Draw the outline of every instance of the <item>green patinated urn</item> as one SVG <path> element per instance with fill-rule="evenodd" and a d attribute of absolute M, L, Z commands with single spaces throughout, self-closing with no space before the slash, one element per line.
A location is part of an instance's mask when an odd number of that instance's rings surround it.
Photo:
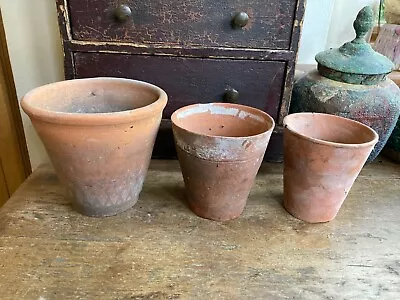
<path fill-rule="evenodd" d="M 379 141 L 367 161 L 373 161 L 384 147 L 395 126 L 400 114 L 400 91 L 397 85 L 386 76 L 394 69 L 394 64 L 386 57 L 376 52 L 372 48 L 365 40 L 365 35 L 372 27 L 374 23 L 373 11 L 371 7 L 365 6 L 358 14 L 353 24 L 356 34 L 356 38 L 336 49 L 327 50 L 316 55 L 316 60 L 318 64 L 318 69 L 310 72 L 296 81 L 293 90 L 290 112 L 319 112 L 333 114 L 359 121 L 373 128 L 379 135 Z"/>

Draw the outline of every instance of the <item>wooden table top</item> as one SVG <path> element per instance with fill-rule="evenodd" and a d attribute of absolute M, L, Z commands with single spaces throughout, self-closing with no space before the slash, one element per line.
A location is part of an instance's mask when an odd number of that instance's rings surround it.
<path fill-rule="evenodd" d="M 235 220 L 221 223 L 202 219 L 193 214 L 185 204 L 182 178 L 176 161 L 153 161 L 138 203 L 131 209 L 117 216 L 105 218 L 89 218 L 74 212 L 63 196 L 62 190 L 51 166 L 43 166 L 36 170 L 17 192 L 0 210 L 0 299 L 7 299 L 378 299 L 400 299 L 400 165 L 380 160 L 364 168 L 335 220 L 325 224 L 307 224 L 290 216 L 282 206 L 282 164 L 263 164 L 243 215 Z"/>

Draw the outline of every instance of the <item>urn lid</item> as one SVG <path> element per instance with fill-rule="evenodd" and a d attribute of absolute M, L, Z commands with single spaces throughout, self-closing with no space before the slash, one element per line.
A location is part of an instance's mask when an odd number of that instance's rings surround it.
<path fill-rule="evenodd" d="M 369 30 L 373 27 L 374 21 L 374 14 L 371 6 L 367 6 L 360 10 L 353 24 L 356 33 L 356 37 L 353 41 L 345 43 L 341 47 L 327 50 L 317 54 L 315 58 L 318 63 L 318 69 L 320 74 L 325 77 L 338 81 L 354 84 L 359 84 L 370 85 L 375 84 L 385 79 L 387 74 L 393 70 L 394 64 L 386 57 L 374 51 L 369 43 L 366 43 L 365 36 Z"/>

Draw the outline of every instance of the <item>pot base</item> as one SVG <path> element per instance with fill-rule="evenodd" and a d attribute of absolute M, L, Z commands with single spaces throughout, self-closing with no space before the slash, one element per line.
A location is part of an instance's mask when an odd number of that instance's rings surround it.
<path fill-rule="evenodd" d="M 318 216 L 315 218 L 310 217 L 307 213 L 303 214 L 302 213 L 295 210 L 294 208 L 290 207 L 290 205 L 284 201 L 284 207 L 287 212 L 292 216 L 297 219 L 311 224 L 324 223 L 330 222 L 330 221 L 334 220 L 337 214 L 336 214 L 333 216 L 328 216 L 324 217 Z"/>
<path fill-rule="evenodd" d="M 124 202 L 122 204 L 105 207 L 100 207 L 86 206 L 79 203 L 73 202 L 72 201 L 72 206 L 74 210 L 84 215 L 91 217 L 102 217 L 113 216 L 123 212 L 129 209 L 135 205 L 138 200 L 139 199 L 135 199 L 135 200 Z"/>
<path fill-rule="evenodd" d="M 244 207 L 239 211 L 232 212 L 228 213 L 221 213 L 208 210 L 202 207 L 200 207 L 194 204 L 194 202 L 190 200 L 190 197 L 187 202 L 192 212 L 198 216 L 205 219 L 216 221 L 226 221 L 233 220 L 239 217 L 242 213 L 244 209 Z"/>

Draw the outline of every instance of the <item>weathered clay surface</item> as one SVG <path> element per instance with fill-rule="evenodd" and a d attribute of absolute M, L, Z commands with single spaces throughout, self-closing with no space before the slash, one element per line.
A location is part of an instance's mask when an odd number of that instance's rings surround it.
<path fill-rule="evenodd" d="M 172 115 L 173 129 L 178 156 L 182 171 L 188 196 L 188 201 L 191 208 L 197 215 L 214 220 L 227 220 L 236 218 L 241 214 L 245 206 L 249 193 L 262 160 L 274 126 L 274 120 L 267 114 L 257 109 L 241 105 L 216 103 L 192 105 L 179 109 Z"/>
<path fill-rule="evenodd" d="M 387 79 L 376 85 L 361 85 L 351 84 L 335 81 L 319 75 L 317 71 L 313 71 L 304 76 L 297 81 L 294 86 L 291 107 L 291 112 L 315 112 L 332 114 L 344 117 L 358 121 L 374 129 L 379 135 L 379 141 L 369 157 L 368 161 L 373 161 L 383 148 L 392 132 L 400 113 L 400 94 L 399 89 L 395 83 L 391 80 Z"/>
<path fill-rule="evenodd" d="M 22 108 L 30 117 L 35 128 L 44 144 L 60 180 L 67 189 L 75 208 L 82 213 L 91 216 L 103 216 L 116 214 L 127 209 L 136 203 L 148 168 L 155 139 L 161 119 L 162 111 L 168 101 L 165 92 L 155 86 L 142 82 L 132 80 L 111 78 L 94 78 L 90 79 L 65 81 L 37 88 L 26 95 L 22 101 Z"/>
<path fill-rule="evenodd" d="M 300 219 L 311 223 L 324 222 L 334 219 L 357 177 L 378 139 L 377 133 L 370 128 L 358 122 L 332 115 L 309 113 L 299 113 L 286 116 L 284 120 L 284 205 L 288 212 Z"/>

